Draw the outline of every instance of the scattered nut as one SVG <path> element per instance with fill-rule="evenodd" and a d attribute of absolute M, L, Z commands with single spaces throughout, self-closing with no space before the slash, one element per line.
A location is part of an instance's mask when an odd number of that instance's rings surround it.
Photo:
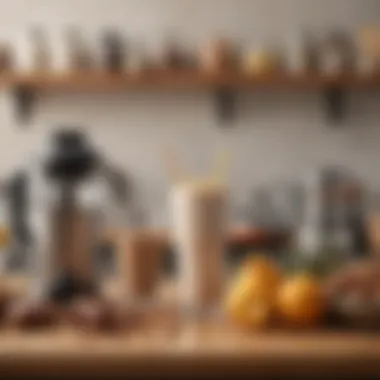
<path fill-rule="evenodd" d="M 124 319 L 121 310 L 110 302 L 103 299 L 91 298 L 85 298 L 74 301 L 73 304 L 69 307 L 68 314 L 68 318 L 70 323 L 85 330 L 105 332 L 111 332 L 120 331 L 124 326 Z"/>
<path fill-rule="evenodd" d="M 29 330 L 40 329 L 56 325 L 59 321 L 59 311 L 56 306 L 50 303 L 27 302 L 23 301 L 19 302 L 16 302 L 10 305 L 10 307 L 6 310 L 4 319 L 7 326 L 12 327 Z"/>

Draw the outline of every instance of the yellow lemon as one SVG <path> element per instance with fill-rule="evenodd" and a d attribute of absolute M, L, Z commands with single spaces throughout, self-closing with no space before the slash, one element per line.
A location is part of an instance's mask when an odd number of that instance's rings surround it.
<path fill-rule="evenodd" d="M 306 326 L 315 325 L 322 320 L 325 309 L 325 303 L 322 288 L 318 281 L 313 276 L 306 274 L 298 275 L 287 280 L 281 287 L 278 294 L 278 311 L 285 321 L 297 326 Z"/>

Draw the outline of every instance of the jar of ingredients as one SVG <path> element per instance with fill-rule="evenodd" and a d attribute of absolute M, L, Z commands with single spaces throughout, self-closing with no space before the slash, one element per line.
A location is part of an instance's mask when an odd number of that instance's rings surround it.
<path fill-rule="evenodd" d="M 280 66 L 279 62 L 280 62 L 278 55 L 273 51 L 266 49 L 257 49 L 259 50 L 248 52 L 245 56 L 243 62 L 245 72 L 250 75 L 263 75 L 272 73 L 278 71 Z"/>
<path fill-rule="evenodd" d="M 368 27 L 363 29 L 359 31 L 357 38 L 357 42 L 359 53 L 359 69 L 360 73 L 365 74 L 379 74 L 380 70 L 380 28 L 376 26 L 377 27 Z"/>
<path fill-rule="evenodd" d="M 328 35 L 323 42 L 321 46 L 320 53 L 320 64 L 322 72 L 326 74 L 333 75 L 341 74 L 352 70 L 354 66 L 354 56 L 353 47 L 352 43 L 349 38 L 345 33 L 336 32 Z"/>
<path fill-rule="evenodd" d="M 83 36 L 78 29 L 73 27 L 68 30 L 66 36 L 67 42 L 69 69 L 76 71 L 79 70 L 88 70 L 92 68 L 93 64 L 93 58 L 89 50 L 88 45 Z"/>
<path fill-rule="evenodd" d="M 289 41 L 287 47 L 288 58 L 287 63 L 287 67 L 290 72 L 300 74 L 307 72 L 311 72 L 316 71 L 318 66 L 317 57 L 316 44 L 314 38 L 310 34 L 306 33 L 299 32 L 290 36 Z"/>
<path fill-rule="evenodd" d="M 132 46 L 129 46 L 128 53 L 125 57 L 124 64 L 125 72 L 131 74 L 139 74 L 148 68 L 148 58 L 143 48 L 140 44 L 138 45 L 136 44 Z"/>
<path fill-rule="evenodd" d="M 33 47 L 33 51 L 32 52 L 33 56 L 32 69 L 36 71 L 44 72 L 48 71 L 51 67 L 51 58 L 46 36 L 41 28 L 33 28 L 30 33 L 31 39 L 31 43 Z"/>
<path fill-rule="evenodd" d="M 218 39 L 211 41 L 201 50 L 199 60 L 199 64 L 202 70 L 207 72 L 216 73 L 222 71 L 227 71 L 232 69 L 234 65 L 234 55 L 233 50 L 229 42 L 222 39 Z"/>
<path fill-rule="evenodd" d="M 104 58 L 103 57 L 104 66 L 104 70 L 111 72 L 121 72 L 123 68 L 125 55 L 124 45 L 123 40 L 120 34 L 115 31 L 108 31 L 104 33 L 102 41 L 103 43 L 103 52 Z"/>

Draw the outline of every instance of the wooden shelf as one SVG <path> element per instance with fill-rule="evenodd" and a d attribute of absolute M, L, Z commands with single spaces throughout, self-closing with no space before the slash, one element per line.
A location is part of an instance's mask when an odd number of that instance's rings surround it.
<path fill-rule="evenodd" d="M 316 89 L 328 86 L 337 86 L 347 88 L 380 88 L 380 76 L 356 76 L 352 74 L 344 74 L 333 76 L 314 74 L 305 74 L 295 75 L 283 73 L 270 74 L 259 76 L 252 76 L 236 72 L 224 72 L 213 74 L 197 71 L 172 71 L 161 70 L 157 71 L 149 71 L 138 74 L 110 74 L 99 72 L 51 73 L 11 74 L 0 74 L 0 84 L 8 86 L 30 86 L 42 90 L 90 90 L 125 89 L 132 88 L 185 89 L 207 88 L 211 89 L 228 87 L 235 90 L 268 87 L 289 89 L 294 88 L 309 88 Z"/>
<path fill-rule="evenodd" d="M 192 91 L 196 90 L 209 91 L 215 94 L 215 100 L 218 114 L 224 121 L 233 119 L 235 112 L 234 101 L 236 92 L 243 91 L 269 89 L 289 91 L 296 90 L 301 91 L 305 90 L 320 91 L 325 101 L 326 112 L 331 120 L 340 121 L 344 117 L 345 93 L 352 90 L 380 90 L 380 76 L 361 76 L 348 73 L 332 76 L 311 73 L 298 75 L 283 73 L 276 73 L 258 76 L 252 76 L 237 72 L 222 72 L 213 74 L 194 70 L 190 71 L 152 70 L 134 74 L 109 74 L 102 72 L 44 73 L 19 74 L 11 73 L 0 73 L 0 86 L 13 88 L 18 106 L 18 112 L 25 117 L 29 116 L 36 93 L 45 92 L 100 92 L 136 90 L 177 91 Z"/>

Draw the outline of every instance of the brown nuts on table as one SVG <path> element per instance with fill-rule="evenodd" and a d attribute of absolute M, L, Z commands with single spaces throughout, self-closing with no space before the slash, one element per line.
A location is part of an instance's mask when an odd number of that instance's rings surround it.
<path fill-rule="evenodd" d="M 106 300 L 93 298 L 86 298 L 84 299 L 79 299 L 70 306 L 68 313 L 69 322 L 75 326 L 88 331 L 111 332 L 119 331 L 123 328 L 124 324 L 123 316 L 121 310 Z"/>
<path fill-rule="evenodd" d="M 380 328 L 380 265 L 376 260 L 364 260 L 360 261 L 355 261 L 350 263 L 345 266 L 329 279 L 326 285 L 326 291 L 330 301 L 330 310 L 338 317 L 339 321 L 354 327 L 365 328 Z"/>
<path fill-rule="evenodd" d="M 9 309 L 5 313 L 5 322 L 7 326 L 12 327 L 29 330 L 39 329 L 53 326 L 57 324 L 59 320 L 59 311 L 55 305 L 48 303 L 27 302 L 23 301 L 21 302 L 16 302 L 10 305 Z"/>
<path fill-rule="evenodd" d="M 14 302 L 4 311 L 4 326 L 21 330 L 40 330 L 46 328 L 58 326 L 62 321 L 73 327 L 82 329 L 86 331 L 103 332 L 109 333 L 119 331 L 129 322 L 132 320 L 131 316 L 127 317 L 121 308 L 104 299 L 91 297 L 74 300 L 71 305 L 62 306 L 49 302 L 32 302 L 30 301 Z"/>
<path fill-rule="evenodd" d="M 1 286 L 0 284 L 0 319 L 2 320 L 4 316 L 8 306 L 11 300 L 12 295 L 10 294 L 10 290 L 2 284 Z"/>

